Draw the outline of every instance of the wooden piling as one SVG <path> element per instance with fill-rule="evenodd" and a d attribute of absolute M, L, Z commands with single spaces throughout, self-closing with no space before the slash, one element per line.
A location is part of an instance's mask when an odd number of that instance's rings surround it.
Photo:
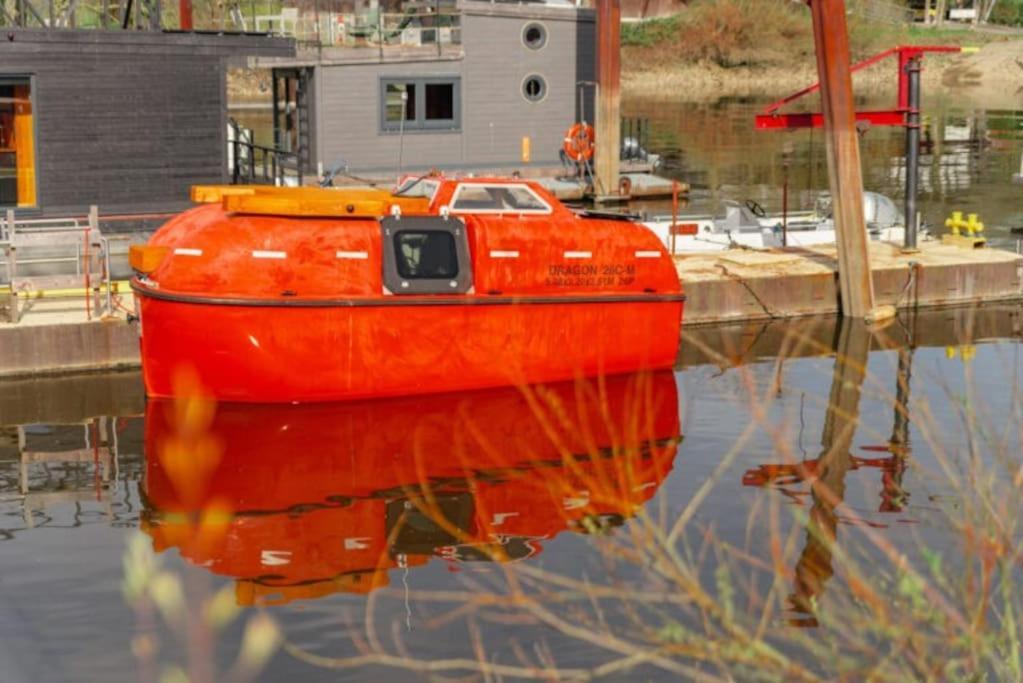
<path fill-rule="evenodd" d="M 597 74 L 595 130 L 595 159 L 596 193 L 598 200 L 602 197 L 609 198 L 619 195 L 620 134 L 620 0 L 598 0 L 596 22 L 597 44 Z"/>
<path fill-rule="evenodd" d="M 844 315 L 863 318 L 871 314 L 874 308 L 874 296 L 869 259 L 868 240 L 863 211 L 863 182 L 852 89 L 850 54 L 845 0 L 811 0 L 811 7 L 823 113 L 829 176 L 838 251 L 841 310 Z"/>

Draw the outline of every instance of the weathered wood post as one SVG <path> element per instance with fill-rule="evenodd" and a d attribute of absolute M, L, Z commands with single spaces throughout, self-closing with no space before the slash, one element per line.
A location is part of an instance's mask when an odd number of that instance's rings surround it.
<path fill-rule="evenodd" d="M 596 19 L 597 47 L 597 75 L 595 127 L 595 191 L 598 198 L 611 198 L 619 193 L 620 120 L 620 0 L 598 0 Z"/>
<path fill-rule="evenodd" d="M 830 185 L 835 222 L 842 314 L 862 318 L 873 315 L 874 294 L 869 261 L 869 247 L 863 211 L 863 182 L 852 88 L 849 41 L 844 0 L 810 0 L 819 75 Z"/>
<path fill-rule="evenodd" d="M 906 250 L 917 250 L 917 202 L 919 171 L 920 129 L 920 76 L 921 68 L 919 55 L 908 60 L 904 67 L 906 71 L 908 84 L 908 97 L 906 119 L 906 155 L 905 200 L 904 214 L 905 228 L 904 246 Z"/>

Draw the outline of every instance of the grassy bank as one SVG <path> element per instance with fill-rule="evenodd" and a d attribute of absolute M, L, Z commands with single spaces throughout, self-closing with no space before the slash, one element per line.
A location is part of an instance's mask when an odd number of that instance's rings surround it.
<path fill-rule="evenodd" d="M 809 8 L 786 0 L 696 0 L 680 15 L 622 26 L 623 88 L 628 95 L 644 97 L 682 97 L 686 99 L 715 99 L 723 96 L 782 95 L 816 80 L 815 54 Z M 1007 36 L 982 33 L 958 26 L 943 28 L 877 22 L 864 19 L 854 13 L 849 16 L 850 39 L 854 61 L 901 44 L 977 45 L 1006 40 Z M 858 86 L 879 92 L 894 87 L 893 66 L 888 62 L 856 75 Z M 940 83 L 945 69 L 957 63 L 961 56 L 929 55 L 926 64 L 924 85 Z"/>

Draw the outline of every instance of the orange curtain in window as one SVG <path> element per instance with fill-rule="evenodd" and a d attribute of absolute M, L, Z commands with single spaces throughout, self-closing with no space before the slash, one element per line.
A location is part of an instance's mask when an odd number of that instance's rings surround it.
<path fill-rule="evenodd" d="M 16 155 L 17 179 L 17 200 L 18 206 L 35 206 L 36 202 L 35 164 L 34 153 L 34 131 L 30 90 L 28 85 L 14 86 L 15 105 L 13 147 Z"/>

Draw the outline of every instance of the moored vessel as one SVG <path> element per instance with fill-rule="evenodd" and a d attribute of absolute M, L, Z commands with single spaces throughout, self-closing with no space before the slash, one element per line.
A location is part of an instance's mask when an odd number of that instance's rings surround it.
<path fill-rule="evenodd" d="M 730 200 L 724 201 L 724 216 L 701 215 L 657 216 L 642 222 L 657 234 L 665 246 L 678 254 L 722 251 L 735 248 L 766 249 L 784 247 L 810 247 L 835 243 L 836 236 L 830 196 L 826 194 L 818 197 L 813 210 L 782 213 L 769 213 L 755 200 L 747 200 L 743 203 Z M 871 240 L 904 244 L 905 230 L 900 210 L 890 198 L 875 192 L 864 192 L 863 203 L 867 234 Z M 922 226 L 918 229 L 919 239 L 931 239 L 930 233 Z"/>
<path fill-rule="evenodd" d="M 676 357 L 684 298 L 673 261 L 654 233 L 639 224 L 575 214 L 535 183 L 514 179 L 420 178 L 392 192 L 374 189 L 195 187 L 192 199 L 202 204 L 170 220 L 132 257 L 146 391 L 152 397 L 172 397 L 177 374 L 194 373 L 216 400 L 248 402 L 321 401 L 460 390 L 670 367 Z"/>

